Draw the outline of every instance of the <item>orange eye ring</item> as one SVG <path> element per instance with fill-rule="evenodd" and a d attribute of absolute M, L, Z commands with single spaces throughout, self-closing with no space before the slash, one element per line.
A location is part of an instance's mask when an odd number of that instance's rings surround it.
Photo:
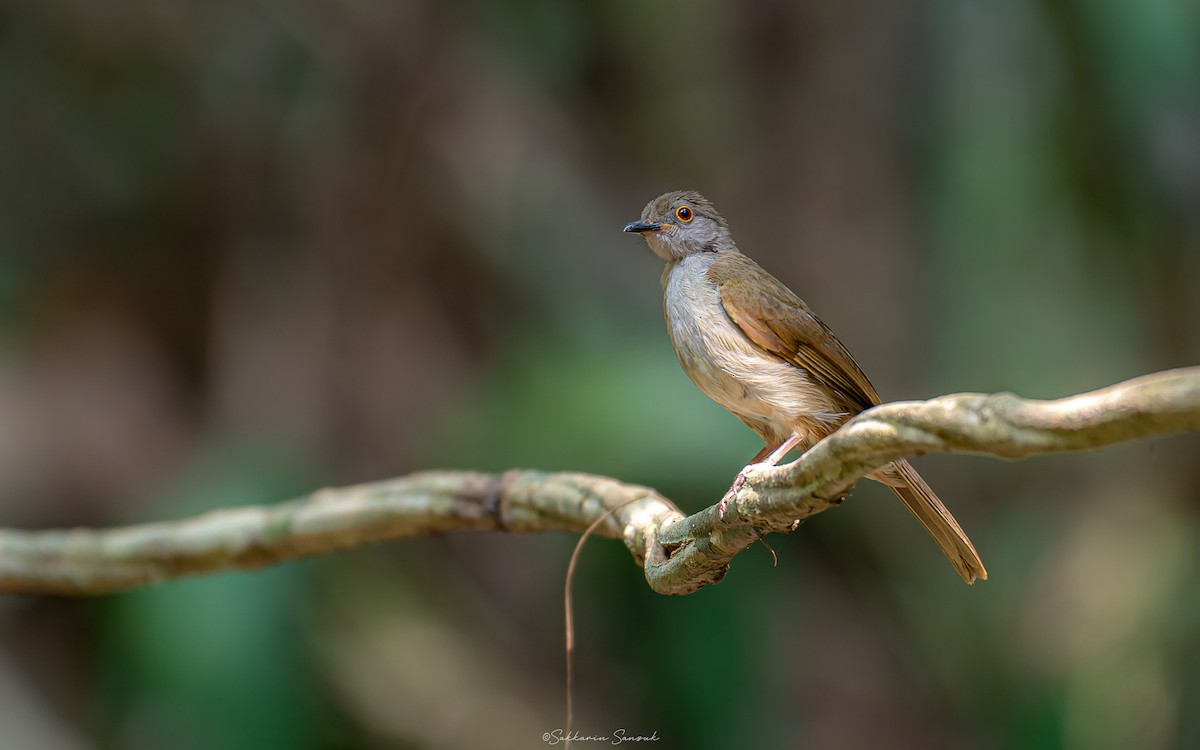
<path fill-rule="evenodd" d="M 681 205 L 675 210 L 675 215 L 678 220 L 683 223 L 690 223 L 694 217 L 694 213 L 690 207 L 686 205 Z"/>

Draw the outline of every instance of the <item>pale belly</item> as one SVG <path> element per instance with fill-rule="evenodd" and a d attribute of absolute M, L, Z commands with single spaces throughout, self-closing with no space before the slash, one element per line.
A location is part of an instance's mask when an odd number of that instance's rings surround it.
<path fill-rule="evenodd" d="M 814 385 L 807 372 L 762 351 L 745 336 L 726 314 L 721 304 L 717 287 L 704 277 L 716 254 L 705 253 L 689 256 L 664 273 L 664 310 L 668 331 L 682 367 L 701 391 L 747 424 L 768 444 L 777 443 L 795 432 L 807 436 L 803 448 L 832 431 L 845 417 L 819 387 Z"/>

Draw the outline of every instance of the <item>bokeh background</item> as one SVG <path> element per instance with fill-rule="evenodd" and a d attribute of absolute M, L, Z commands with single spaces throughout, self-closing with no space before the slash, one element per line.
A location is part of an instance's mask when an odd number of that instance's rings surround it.
<path fill-rule="evenodd" d="M 886 400 L 996 389 L 1049 398 L 1200 360 L 1200 8 L 1191 0 L 739 2 L 173 2 L 0 1 L 0 524 L 28 529 L 183 517 L 207 508 L 278 501 L 327 485 L 380 479 L 427 467 L 579 469 L 655 486 L 690 511 L 712 504 L 757 445 L 751 433 L 694 389 L 677 366 L 662 327 L 658 261 L 622 228 L 657 193 L 688 186 L 708 194 L 730 219 L 741 247 L 808 300 L 856 354 Z M 774 540 L 780 566 L 761 548 L 739 556 L 724 583 L 682 599 L 652 595 L 621 544 L 592 540 L 577 579 L 579 730 L 657 734 L 667 748 L 1168 748 L 1200 745 L 1199 440 L 1191 435 L 1015 464 L 959 456 L 918 462 L 983 553 L 993 580 L 968 589 L 886 489 L 862 485 L 846 505 Z M 390 544 L 251 574 L 227 575 L 90 600 L 0 598 L 0 747 L 27 748 L 534 748 L 563 721 L 561 586 L 573 538 L 464 535 Z"/>

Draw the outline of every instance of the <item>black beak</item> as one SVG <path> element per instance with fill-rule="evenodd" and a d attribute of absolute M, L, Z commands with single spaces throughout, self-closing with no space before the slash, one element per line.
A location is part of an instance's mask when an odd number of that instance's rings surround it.
<path fill-rule="evenodd" d="M 623 231 L 642 234 L 648 232 L 656 232 L 661 231 L 662 225 L 658 223 L 638 221 L 625 225 Z"/>

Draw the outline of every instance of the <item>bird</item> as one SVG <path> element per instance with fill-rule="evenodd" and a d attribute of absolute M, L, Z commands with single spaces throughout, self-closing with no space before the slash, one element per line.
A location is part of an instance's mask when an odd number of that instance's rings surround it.
<path fill-rule="evenodd" d="M 647 203 L 639 220 L 627 224 L 622 231 L 643 236 L 652 252 L 666 263 L 662 276 L 664 314 L 669 337 L 683 370 L 704 394 L 738 418 L 764 441 L 764 447 L 739 473 L 717 509 L 723 519 L 728 501 L 755 468 L 776 465 L 793 449 L 806 450 L 858 413 L 882 402 L 877 392 L 847 348 L 795 293 L 737 248 L 728 223 L 709 200 L 693 190 L 667 192 Z M 899 459 L 867 476 L 889 487 L 904 502 L 968 585 L 988 575 L 976 550 L 948 509 L 907 460 Z"/>

